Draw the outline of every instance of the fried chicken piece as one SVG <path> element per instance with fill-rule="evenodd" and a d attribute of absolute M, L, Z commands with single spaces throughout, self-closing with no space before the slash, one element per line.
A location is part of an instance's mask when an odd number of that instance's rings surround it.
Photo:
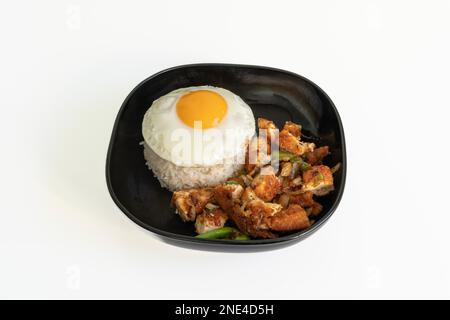
<path fill-rule="evenodd" d="M 246 205 L 249 202 L 254 200 L 258 200 L 259 199 L 258 197 L 252 188 L 248 187 L 244 190 L 244 191 L 241 197 L 241 200 L 242 204 Z"/>
<path fill-rule="evenodd" d="M 280 204 L 268 202 L 265 202 L 261 200 L 253 200 L 248 203 L 245 208 L 245 215 L 251 218 L 255 225 L 259 229 L 268 229 L 267 223 L 267 219 L 268 219 L 276 214 L 281 211 L 283 207 Z"/>
<path fill-rule="evenodd" d="M 234 207 L 229 213 L 230 218 L 242 233 L 249 235 L 256 238 L 275 238 L 278 236 L 269 230 L 260 228 L 260 225 L 258 225 L 258 221 L 255 221 L 255 216 L 252 217 L 247 211 L 247 215 L 242 208 L 236 203 Z"/>
<path fill-rule="evenodd" d="M 253 237 L 268 238 L 273 238 L 277 236 L 269 231 L 266 222 L 267 218 L 279 212 L 282 208 L 279 204 L 267 203 L 261 200 L 253 189 L 248 187 L 242 192 L 238 185 L 224 186 L 222 185 L 215 188 L 215 196 L 216 200 L 222 208 L 228 214 L 229 218 L 233 221 L 240 231 Z M 234 191 L 229 187 L 236 187 Z"/>
<path fill-rule="evenodd" d="M 240 198 L 244 190 L 240 184 L 222 184 L 214 187 L 214 197 L 216 201 L 223 210 L 227 213 L 231 211 L 233 207 L 236 202 L 240 202 Z"/>
<path fill-rule="evenodd" d="M 281 188 L 281 183 L 279 179 L 273 174 L 268 174 L 266 175 L 260 174 L 253 180 L 252 185 L 254 189 L 255 194 L 264 201 L 270 201 L 280 192 Z"/>
<path fill-rule="evenodd" d="M 183 221 L 195 221 L 197 214 L 200 214 L 203 210 L 208 202 L 210 202 L 213 197 L 213 193 L 211 189 L 207 188 L 202 189 L 191 189 L 178 191 L 174 192 L 172 197 L 171 204 L 175 206 L 179 215 Z"/>
<path fill-rule="evenodd" d="M 318 202 L 314 202 L 312 206 L 311 207 L 311 215 L 316 217 L 316 216 L 320 215 L 320 214 L 322 211 L 323 210 L 323 206 L 319 203 Z"/>
<path fill-rule="evenodd" d="M 278 129 L 275 124 L 271 121 L 264 118 L 258 118 L 257 122 L 258 124 L 259 132 L 261 135 L 262 131 L 262 130 L 266 130 L 266 135 L 267 141 L 270 145 L 271 138 L 276 136 Z"/>
<path fill-rule="evenodd" d="M 304 208 L 313 206 L 315 202 L 313 198 L 313 193 L 309 191 L 307 192 L 299 194 L 291 195 L 290 196 L 290 204 L 297 204 L 303 207 Z"/>
<path fill-rule="evenodd" d="M 241 206 L 235 205 L 231 214 L 230 215 L 231 220 L 236 224 L 240 231 L 253 237 L 268 238 L 274 238 L 277 236 L 269 230 L 267 222 L 268 219 L 282 210 L 282 206 L 278 204 L 265 202 L 259 199 L 252 200 L 245 205 L 245 209 Z"/>
<path fill-rule="evenodd" d="M 271 149 L 270 144 L 261 137 L 253 137 L 248 146 L 245 161 L 245 169 L 248 173 L 252 173 L 255 169 L 263 166 L 269 163 L 271 160 L 270 153 L 271 155 Z"/>
<path fill-rule="evenodd" d="M 240 231 L 253 237 L 268 238 L 274 238 L 276 235 L 267 230 L 260 229 L 256 220 L 250 216 L 251 211 L 245 212 L 241 206 L 242 201 L 241 196 L 245 196 L 248 200 L 255 195 L 251 188 L 247 188 L 245 195 L 242 186 L 238 185 L 220 185 L 214 188 L 214 196 L 217 202 L 223 210 L 227 213 L 229 217 L 236 225 Z M 265 203 L 260 200 L 252 200 L 249 202 L 256 201 L 260 201 Z M 256 208 L 253 204 L 252 208 Z"/>
<path fill-rule="evenodd" d="M 333 176 L 331 171 L 329 167 L 324 165 L 318 165 L 312 167 L 312 168 L 303 172 L 303 185 L 302 190 L 306 192 L 307 191 L 311 191 L 314 195 L 322 196 L 327 194 L 334 189 L 333 180 Z"/>
<path fill-rule="evenodd" d="M 271 230 L 284 232 L 300 230 L 308 228 L 311 225 L 306 212 L 300 205 L 292 204 L 287 208 L 269 218 L 268 219 L 268 225 Z"/>
<path fill-rule="evenodd" d="M 301 133 L 301 128 L 303 128 L 299 125 L 289 121 L 286 121 L 283 130 L 286 130 L 298 139 L 300 139 Z"/>
<path fill-rule="evenodd" d="M 327 156 L 329 153 L 329 148 L 328 146 L 324 146 L 315 149 L 311 152 L 306 153 L 305 156 L 306 162 L 307 162 L 312 165 L 316 165 L 321 163 L 323 158 Z"/>
<path fill-rule="evenodd" d="M 272 138 L 276 138 L 278 134 L 278 129 L 272 121 L 262 118 L 258 118 L 259 136 L 253 137 L 249 144 L 247 151 L 245 162 L 245 168 L 247 172 L 253 174 L 256 168 L 259 168 L 267 164 L 271 161 L 271 142 Z"/>
<path fill-rule="evenodd" d="M 209 212 L 204 212 L 198 215 L 195 222 L 195 228 L 197 233 L 200 234 L 217 229 L 223 227 L 228 219 L 227 213 L 220 209 L 216 209 Z"/>
<path fill-rule="evenodd" d="M 314 216 L 318 216 L 322 211 L 324 207 L 313 199 L 313 193 L 310 191 L 307 192 L 299 194 L 291 195 L 290 196 L 290 204 L 297 204 L 301 206 L 306 209 L 310 214 Z"/>
<path fill-rule="evenodd" d="M 310 143 L 302 142 L 295 136 L 286 129 L 284 129 L 280 132 L 279 137 L 279 146 L 281 150 L 284 150 L 292 153 L 296 155 L 302 155 L 308 152 L 312 152 L 313 151 L 315 147 L 314 143 Z"/>
<path fill-rule="evenodd" d="M 258 118 L 257 121 L 258 128 L 263 129 L 277 129 L 277 128 L 273 121 L 263 118 Z"/>

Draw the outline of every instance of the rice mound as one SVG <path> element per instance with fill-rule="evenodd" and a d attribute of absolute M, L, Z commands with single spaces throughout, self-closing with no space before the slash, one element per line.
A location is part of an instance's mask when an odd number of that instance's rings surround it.
<path fill-rule="evenodd" d="M 243 169 L 243 164 L 239 161 L 222 161 L 225 163 L 212 166 L 202 167 L 188 167 L 178 166 L 171 162 L 159 157 L 144 141 L 140 143 L 144 148 L 144 157 L 148 167 L 159 181 L 162 187 L 169 189 L 171 191 L 178 191 L 176 190 L 213 186 L 219 184 L 227 180 L 228 178 L 233 176 Z M 246 150 L 246 148 L 244 147 L 239 149 L 242 150 L 242 154 L 237 155 L 237 159 L 244 159 Z"/>

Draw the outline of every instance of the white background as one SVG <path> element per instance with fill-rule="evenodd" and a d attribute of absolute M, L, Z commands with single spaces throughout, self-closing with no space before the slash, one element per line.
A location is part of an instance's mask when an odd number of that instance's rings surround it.
<path fill-rule="evenodd" d="M 449 143 L 450 1 L 252 1 L 122 1 L 69 1 L 16 1 L 3 4 L 0 14 L 1 50 L 1 147 L 0 298 L 290 298 L 450 298 L 450 198 L 448 194 L 449 168 Z M 223 253 L 191 250 L 167 245 L 126 218 L 114 204 L 107 191 L 104 174 L 106 152 L 115 116 L 126 95 L 142 80 L 160 70 L 177 65 L 198 62 L 219 62 L 264 65 L 286 69 L 306 76 L 322 87 L 337 105 L 344 124 L 348 150 L 348 172 L 346 190 L 340 206 L 329 222 L 308 240 L 281 250 L 258 253 Z"/>

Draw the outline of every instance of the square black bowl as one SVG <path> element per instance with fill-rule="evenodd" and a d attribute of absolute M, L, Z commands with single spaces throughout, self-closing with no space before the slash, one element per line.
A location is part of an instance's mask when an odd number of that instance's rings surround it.
<path fill-rule="evenodd" d="M 346 171 L 346 157 L 344 133 L 339 115 L 333 103 L 323 90 L 306 78 L 290 72 L 267 67 L 229 64 L 194 64 L 175 67 L 159 72 L 140 83 L 127 97 L 122 105 L 115 122 L 107 155 L 106 170 L 106 178 L 109 191 L 115 203 L 129 218 L 142 227 L 160 236 L 168 243 L 202 249 L 211 247 L 256 248 L 278 247 L 294 243 L 309 236 L 325 223 L 338 206 L 344 190 Z M 143 116 L 154 100 L 174 89 L 202 85 L 210 85 L 225 88 L 240 96 L 252 108 L 255 118 L 264 117 L 272 120 L 280 127 L 288 120 L 301 124 L 305 135 L 310 137 L 317 145 L 329 145 L 331 153 L 324 161 L 330 166 L 341 162 L 341 168 L 335 175 L 335 191 L 321 199 L 324 206 L 323 213 L 313 226 L 305 230 L 274 239 L 267 239 L 243 241 L 221 240 L 208 240 L 195 238 L 193 223 L 184 223 L 169 205 L 171 193 L 161 187 L 158 181 L 146 167 L 143 155 L 141 127 Z"/>

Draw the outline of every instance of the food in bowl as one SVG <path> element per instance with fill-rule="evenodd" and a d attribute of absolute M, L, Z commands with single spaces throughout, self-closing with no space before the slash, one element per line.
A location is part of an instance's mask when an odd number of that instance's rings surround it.
<path fill-rule="evenodd" d="M 174 191 L 184 189 L 211 186 L 221 183 L 237 173 L 243 168 L 246 146 L 255 133 L 255 120 L 251 109 L 240 97 L 226 89 L 210 86 L 197 86 L 177 89 L 155 100 L 144 116 L 142 127 L 144 154 L 147 164 L 164 188 Z"/>
<path fill-rule="evenodd" d="M 249 106 L 237 95 L 225 89 L 211 86 L 200 86 L 177 89 L 155 100 L 144 116 L 142 127 L 144 154 L 147 164 L 163 187 L 173 192 L 171 204 L 183 221 L 193 223 L 199 238 L 244 240 L 276 237 L 309 228 L 319 219 L 323 208 L 318 199 L 334 190 L 333 173 L 339 169 L 339 164 L 331 168 L 322 162 L 329 153 L 328 145 L 317 147 L 315 143 L 303 141 L 301 125 L 287 121 L 280 131 L 272 120 L 261 118 L 257 120 L 259 136 L 255 132 L 255 119 Z"/>

